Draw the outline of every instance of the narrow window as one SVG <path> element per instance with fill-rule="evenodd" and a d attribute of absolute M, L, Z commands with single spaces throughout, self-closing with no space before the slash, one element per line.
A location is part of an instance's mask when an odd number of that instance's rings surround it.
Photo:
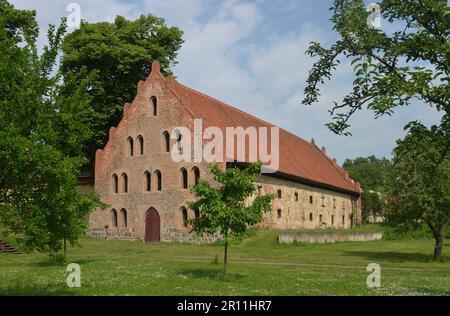
<path fill-rule="evenodd" d="M 121 210 L 122 219 L 125 229 L 127 226 L 127 211 L 124 209 Z"/>
<path fill-rule="evenodd" d="M 319 222 L 322 223 L 323 221 L 323 216 L 321 215 L 319 215 Z"/>
<path fill-rule="evenodd" d="M 166 130 L 163 134 L 163 138 L 164 146 L 166 152 L 170 152 L 170 136 L 168 132 Z"/>
<path fill-rule="evenodd" d="M 195 219 L 198 220 L 200 217 L 200 211 L 197 209 L 195 209 L 194 212 Z"/>
<path fill-rule="evenodd" d="M 155 96 L 152 96 L 151 99 L 153 114 L 155 116 L 157 116 L 157 100 Z"/>
<path fill-rule="evenodd" d="M 294 200 L 297 201 L 298 201 L 298 192 L 295 192 L 294 195 Z"/>
<path fill-rule="evenodd" d="M 313 219 L 313 215 L 311 212 L 309 215 L 309 220 L 312 221 Z"/>
<path fill-rule="evenodd" d="M 331 215 L 331 224 L 334 225 L 334 215 Z"/>
<path fill-rule="evenodd" d="M 144 173 L 145 181 L 145 190 L 148 192 L 152 191 L 151 190 L 151 175 L 149 171 L 147 171 Z"/>
<path fill-rule="evenodd" d="M 157 180 L 157 190 L 160 191 L 162 190 L 162 175 L 160 171 L 158 170 L 156 170 L 155 173 Z"/>
<path fill-rule="evenodd" d="M 142 136 L 140 134 L 137 138 L 139 143 L 140 153 L 141 157 L 144 153 L 144 141 Z"/>
<path fill-rule="evenodd" d="M 311 195 L 310 194 L 309 199 L 310 204 L 313 204 L 313 196 Z"/>
<path fill-rule="evenodd" d="M 282 194 L 281 190 L 278 190 L 277 193 L 278 198 L 282 199 L 280 198 L 282 198 Z"/>
<path fill-rule="evenodd" d="M 128 192 L 128 177 L 124 172 L 122 175 L 123 188 L 123 192 L 126 193 Z"/>
<path fill-rule="evenodd" d="M 112 225 L 113 227 L 117 227 L 118 226 L 118 222 L 117 211 L 114 209 L 113 208 L 111 212 L 112 216 Z"/>
<path fill-rule="evenodd" d="M 322 202 L 321 206 L 324 207 L 325 207 L 325 198 L 323 195 L 321 198 Z"/>
<path fill-rule="evenodd" d="M 345 217 L 346 216 L 342 215 L 342 223 L 344 226 L 345 222 Z"/>
<path fill-rule="evenodd" d="M 278 208 L 277 213 L 278 218 L 281 218 L 282 216 L 282 211 L 283 210 L 279 209 Z"/>
<path fill-rule="evenodd" d="M 188 176 L 187 172 L 185 168 L 182 168 L 180 171 L 181 181 L 182 187 L 183 189 L 187 189 L 188 187 Z"/>
<path fill-rule="evenodd" d="M 336 198 L 333 198 L 333 208 L 336 209 Z"/>
<path fill-rule="evenodd" d="M 181 210 L 182 214 L 183 226 L 186 227 L 187 227 L 188 216 L 188 212 L 186 208 L 184 207 L 182 207 Z"/>
<path fill-rule="evenodd" d="M 345 210 L 345 201 L 343 201 L 342 205 L 342 209 Z"/>
<path fill-rule="evenodd" d="M 114 193 L 118 193 L 118 176 L 115 174 L 113 174 L 113 187 Z"/>
<path fill-rule="evenodd" d="M 200 171 L 198 167 L 193 167 L 194 180 L 194 184 L 197 185 L 199 181 L 200 177 Z"/>
<path fill-rule="evenodd" d="M 128 137 L 128 141 L 129 147 L 130 156 L 133 156 L 134 154 L 134 143 L 132 137 Z"/>

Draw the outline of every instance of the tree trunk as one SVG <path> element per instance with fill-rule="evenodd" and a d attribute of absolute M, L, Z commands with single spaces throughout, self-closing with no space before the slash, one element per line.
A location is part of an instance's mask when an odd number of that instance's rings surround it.
<path fill-rule="evenodd" d="M 435 241 L 434 256 L 434 260 L 441 260 L 443 242 L 446 230 L 447 224 L 447 222 L 441 224 L 439 228 L 435 229 L 435 228 L 432 224 L 428 224 L 433 234 Z"/>
<path fill-rule="evenodd" d="M 226 233 L 225 238 L 224 255 L 224 278 L 226 278 L 227 270 L 228 254 L 227 255 L 228 249 L 228 237 Z"/>
<path fill-rule="evenodd" d="M 442 248 L 443 242 L 443 238 L 441 237 L 442 238 L 437 237 L 439 238 L 435 239 L 434 260 L 436 260 L 436 261 L 441 259 Z"/>
<path fill-rule="evenodd" d="M 67 243 L 65 237 L 63 242 L 64 246 L 64 258 L 66 258 L 67 254 Z"/>

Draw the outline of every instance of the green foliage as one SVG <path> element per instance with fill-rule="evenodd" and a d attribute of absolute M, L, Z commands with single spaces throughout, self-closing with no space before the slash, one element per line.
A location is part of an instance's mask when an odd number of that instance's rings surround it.
<path fill-rule="evenodd" d="M 318 86 L 331 78 L 342 58 L 350 59 L 354 70 L 353 89 L 339 102 L 335 102 L 331 112 L 334 119 L 327 125 L 333 132 L 341 134 L 350 134 L 347 130 L 349 126 L 348 120 L 357 111 L 365 107 L 373 111 L 378 116 L 392 113 L 396 107 L 410 104 L 411 100 L 416 99 L 428 104 L 439 111 L 443 111 L 442 126 L 450 125 L 450 100 L 449 78 L 450 56 L 449 52 L 450 18 L 446 0 L 428 0 L 424 1 L 408 0 L 404 1 L 386 0 L 379 1 L 384 24 L 380 30 L 367 25 L 368 14 L 364 0 L 335 0 L 331 10 L 333 27 L 340 38 L 327 49 L 316 42 L 312 42 L 307 52 L 310 56 L 318 58 L 309 73 L 303 104 L 311 104 L 318 101 L 320 90 Z M 391 32 L 385 32 L 383 28 L 395 30 Z"/>
<path fill-rule="evenodd" d="M 61 251 L 63 239 L 74 245 L 87 228 L 87 216 L 92 209 L 102 205 L 97 195 L 82 195 L 76 188 L 79 169 L 86 160 L 83 154 L 83 143 L 91 137 L 92 110 L 89 104 L 90 96 L 84 93 L 89 77 L 75 85 L 69 77 L 66 84 L 61 84 L 60 73 L 52 74 L 65 31 L 65 21 L 56 29 L 51 25 L 48 34 L 49 45 L 44 48 L 42 55 L 38 56 L 36 47 L 37 29 L 34 12 L 17 10 L 4 1 L 0 1 L 0 92 L 0 221 L 9 231 L 14 233 L 25 248 L 54 253 Z"/>
<path fill-rule="evenodd" d="M 405 231 L 409 229 L 417 229 L 425 224 L 429 227 L 436 241 L 435 250 L 435 258 L 439 259 L 442 247 L 444 235 L 450 218 L 450 155 L 448 151 L 450 144 L 449 133 L 444 132 L 435 126 L 429 129 L 418 123 L 413 123 L 408 126 L 410 131 L 405 139 L 397 141 L 397 146 L 394 151 L 394 163 L 386 180 L 387 200 L 385 216 L 388 224 L 394 227 L 399 231 Z"/>
<path fill-rule="evenodd" d="M 363 190 L 361 197 L 363 220 L 367 220 L 369 215 L 380 215 L 383 207 L 383 199 L 381 194 L 384 190 L 384 183 L 388 169 L 391 164 L 390 160 L 385 158 L 379 159 L 372 155 L 368 157 L 359 157 L 355 159 L 346 159 L 343 165 L 343 168 L 348 171 L 350 176 L 360 182 Z"/>
<path fill-rule="evenodd" d="M 117 126 L 122 116 L 124 103 L 132 101 L 136 94 L 138 81 L 145 80 L 151 70 L 151 60 L 158 60 L 161 65 L 161 70 L 166 73 L 170 73 L 170 66 L 176 63 L 175 59 L 182 44 L 182 31 L 175 27 L 166 27 L 164 19 L 149 14 L 140 16 L 137 20 L 131 21 L 118 15 L 113 23 L 106 22 L 90 23 L 83 21 L 79 29 L 66 36 L 63 44 L 62 69 L 65 79 L 69 76 L 74 78 L 76 84 L 90 76 L 91 80 L 88 91 L 92 99 L 91 104 L 95 114 L 94 119 L 93 134 L 85 144 L 86 152 L 90 160 L 94 160 L 96 148 L 104 146 L 110 126 Z"/>
<path fill-rule="evenodd" d="M 263 214 L 271 211 L 271 201 L 275 198 L 275 194 L 269 194 L 258 196 L 254 196 L 257 191 L 257 187 L 255 182 L 260 175 L 261 163 L 255 163 L 242 170 L 236 167 L 228 168 L 223 172 L 217 165 L 211 166 L 211 172 L 214 180 L 218 185 L 213 185 L 207 181 L 201 181 L 191 188 L 191 192 L 196 196 L 196 200 L 187 204 L 192 209 L 199 210 L 200 214 L 199 218 L 188 222 L 193 225 L 193 231 L 197 234 L 202 234 L 206 233 L 211 234 L 218 232 L 222 235 L 225 243 L 224 266 L 224 271 L 226 276 L 227 252 L 228 241 L 230 237 L 238 238 L 242 238 L 247 231 L 249 227 L 260 223 L 263 219 Z"/>
<path fill-rule="evenodd" d="M 255 194 L 257 187 L 255 182 L 260 174 L 260 164 L 253 164 L 244 170 L 234 167 L 223 171 L 216 165 L 212 166 L 210 170 L 214 179 L 219 185 L 217 188 L 207 181 L 201 181 L 191 189 L 192 193 L 197 197 L 196 201 L 189 203 L 189 208 L 200 210 L 200 217 L 190 222 L 193 226 L 193 231 L 199 234 L 207 233 L 212 234 L 219 231 L 221 235 L 227 238 L 233 236 L 240 237 L 246 232 L 249 226 L 256 225 L 262 221 L 264 213 L 271 211 L 271 207 L 270 203 L 274 198 L 274 194 L 268 194 L 254 197 L 253 201 L 246 203 L 248 198 Z"/>

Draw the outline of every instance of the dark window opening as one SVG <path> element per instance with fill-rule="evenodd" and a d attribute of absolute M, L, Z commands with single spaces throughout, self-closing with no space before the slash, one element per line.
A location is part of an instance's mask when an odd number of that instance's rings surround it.
<path fill-rule="evenodd" d="M 157 100 L 155 96 L 153 96 L 152 95 L 151 100 L 153 111 L 153 115 L 156 116 L 157 116 Z"/>

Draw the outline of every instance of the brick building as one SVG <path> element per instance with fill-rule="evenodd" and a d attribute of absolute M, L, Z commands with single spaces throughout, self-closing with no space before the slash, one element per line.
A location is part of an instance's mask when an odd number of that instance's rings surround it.
<path fill-rule="evenodd" d="M 125 105 L 123 117 L 118 126 L 110 128 L 108 144 L 96 153 L 95 174 L 95 190 L 100 194 L 102 201 L 111 206 L 108 210 L 96 210 L 90 217 L 91 234 L 111 238 L 139 238 L 148 242 L 163 240 L 189 241 L 194 239 L 184 221 L 200 215 L 186 208 L 186 202 L 194 198 L 188 188 L 199 179 L 210 179 L 208 162 L 175 162 L 171 156 L 170 149 L 180 143 L 180 139 L 171 137 L 175 127 L 183 126 L 193 129 L 194 119 L 202 119 L 204 129 L 213 126 L 223 130 L 227 127 L 273 127 L 273 125 L 180 84 L 171 76 L 166 78 L 159 72 L 159 64 L 154 62 L 147 80 L 139 82 L 137 94 L 132 103 Z M 261 225 L 280 229 L 329 227 L 350 228 L 352 218 L 358 224 L 361 220 L 360 197 L 360 186 L 332 159 L 327 156 L 324 148 L 318 148 L 313 141 L 306 141 L 280 128 L 279 133 L 279 167 L 275 173 L 264 174 L 260 177 L 258 185 L 260 193 L 271 192 L 277 194 L 271 213 L 266 214 L 265 220 Z M 218 236 L 206 236 L 202 241 L 210 241 Z M 218 163 L 223 168 L 227 168 L 231 163 Z"/>

